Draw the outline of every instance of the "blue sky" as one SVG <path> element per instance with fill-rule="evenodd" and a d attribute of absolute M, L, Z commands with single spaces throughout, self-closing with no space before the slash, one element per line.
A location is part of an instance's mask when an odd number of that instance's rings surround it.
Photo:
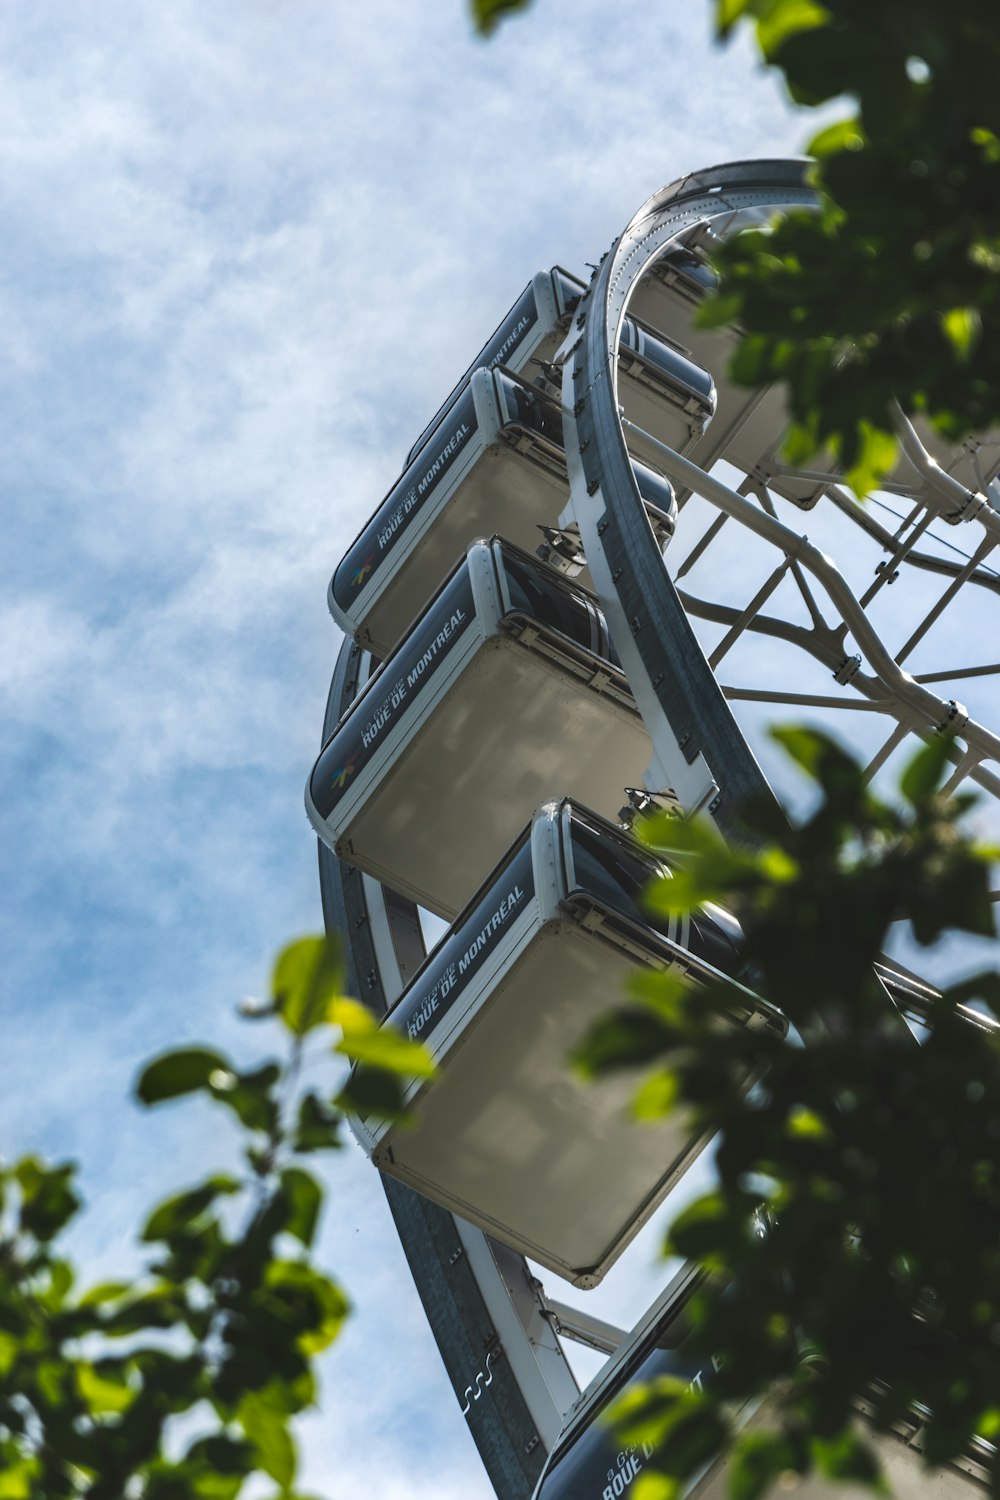
<path fill-rule="evenodd" d="M 0 15 L 0 172 L 4 547 L 0 548 L 3 998 L 5 1155 L 26 1149 L 80 1158 L 90 1210 L 77 1242 L 96 1275 L 130 1260 L 132 1229 L 152 1194 L 187 1183 L 228 1145 L 223 1125 L 195 1106 L 145 1118 L 128 1102 L 129 1085 L 143 1057 L 195 1037 L 252 1052 L 258 1041 L 233 1019 L 234 1003 L 264 987 L 270 957 L 285 939 L 320 926 L 314 844 L 301 807 L 339 637 L 325 609 L 326 582 L 341 553 L 396 476 L 408 445 L 533 271 L 559 261 L 575 271 L 597 258 L 650 191 L 690 169 L 735 157 L 794 153 L 808 133 L 740 43 L 721 53 L 709 45 L 707 4 L 543 0 L 486 46 L 472 38 L 461 0 L 418 6 L 397 0 L 173 0 L 139 8 L 122 0 L 7 0 Z M 305 1425 L 306 1482 L 332 1498 L 363 1488 L 369 1500 L 473 1500 L 490 1492 L 425 1328 L 372 1168 L 353 1149 L 335 1164 L 322 1254 L 353 1292 L 358 1314 L 326 1365 L 323 1409 Z"/>

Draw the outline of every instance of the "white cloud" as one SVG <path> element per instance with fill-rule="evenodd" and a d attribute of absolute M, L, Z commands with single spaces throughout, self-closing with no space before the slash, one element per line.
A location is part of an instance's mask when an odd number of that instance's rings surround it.
<path fill-rule="evenodd" d="M 0 637 L 4 642 L 4 652 L 0 662 L 0 692 L 8 702 L 26 710 L 47 700 L 54 684 L 81 663 L 81 635 L 86 629 L 85 621 L 66 612 L 56 599 L 38 593 L 0 607 Z"/>

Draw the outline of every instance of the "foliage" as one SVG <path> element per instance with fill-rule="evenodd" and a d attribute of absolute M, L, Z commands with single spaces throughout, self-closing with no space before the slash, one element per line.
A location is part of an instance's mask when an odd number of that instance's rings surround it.
<path fill-rule="evenodd" d="M 592 1074 L 659 1058 L 635 1105 L 640 1119 L 685 1108 L 701 1129 L 720 1131 L 719 1187 L 674 1224 L 671 1246 L 730 1283 L 726 1297 L 703 1295 L 694 1312 L 700 1351 L 720 1365 L 710 1390 L 636 1392 L 625 1415 L 630 1438 L 659 1441 L 660 1480 L 639 1479 L 635 1500 L 675 1493 L 678 1480 L 732 1438 L 732 1410 L 770 1390 L 773 1425 L 736 1445 L 732 1494 L 750 1500 L 786 1469 L 872 1480 L 876 1469 L 850 1418 L 862 1397 L 883 1429 L 920 1402 L 929 1409 L 923 1448 L 930 1466 L 955 1458 L 973 1433 L 1000 1433 L 1000 1053 L 994 1037 L 969 1022 L 957 1006 L 970 999 L 1000 1009 L 1000 978 L 985 974 L 932 1003 L 919 1048 L 893 1012 L 873 968 L 893 922 L 905 917 L 920 944 L 954 930 L 993 933 L 984 859 L 959 833 L 965 803 L 945 804 L 935 793 L 945 745 L 929 748 L 903 777 L 904 812 L 877 801 L 863 784 L 859 768 L 831 742 L 799 730 L 783 741 L 823 790 L 816 814 L 792 830 L 758 812 L 763 851 L 754 856 L 728 850 L 708 830 L 661 822 L 646 833 L 669 841 L 685 863 L 654 899 L 674 910 L 714 898 L 743 906 L 755 983 L 786 1012 L 806 1046 L 723 1025 L 726 989 L 690 990 L 661 977 L 637 982 L 632 1004 L 594 1032 L 579 1061 Z M 721 283 L 699 314 L 704 327 L 736 324 L 742 333 L 729 374 L 747 387 L 781 385 L 792 418 L 787 458 L 814 468 L 825 450 L 863 495 L 895 467 L 897 405 L 951 441 L 1000 424 L 1000 32 L 994 0 L 879 0 L 714 0 L 718 37 L 751 23 L 762 60 L 782 74 L 793 101 L 808 109 L 844 100 L 846 115 L 809 142 L 819 212 L 798 211 L 724 241 L 713 256 Z M 763 1201 L 771 1219 L 766 1239 L 756 1233 L 753 1209 Z M 494 21 L 509 5 L 474 6 Z M 745 1077 L 764 1068 L 764 1080 L 745 1093 Z"/>
<path fill-rule="evenodd" d="M 705 314 L 713 323 L 737 320 L 746 333 L 732 366 L 736 378 L 753 386 L 783 381 L 794 417 L 791 454 L 804 460 L 826 441 L 841 457 L 860 492 L 870 488 L 894 464 L 893 403 L 897 399 L 907 414 L 925 414 L 949 440 L 1000 423 L 1000 104 L 994 85 L 1000 63 L 1000 29 L 992 0 L 968 0 L 950 7 L 933 0 L 824 0 L 715 0 L 719 34 L 726 37 L 741 20 L 753 20 L 762 58 L 783 74 L 793 100 L 806 107 L 845 97 L 856 104 L 856 112 L 819 132 L 806 149 L 818 160 L 814 178 L 821 192 L 820 214 L 795 213 L 768 228 L 736 236 L 717 256 L 723 286 Z"/>
<path fill-rule="evenodd" d="M 676 874 L 659 882 L 648 899 L 658 910 L 687 911 L 710 899 L 737 909 L 746 928 L 746 980 L 782 1009 L 795 1030 L 786 1038 L 726 1022 L 732 1000 L 725 982 L 698 988 L 661 973 L 636 979 L 632 1005 L 601 1021 L 583 1045 L 577 1064 L 593 1077 L 655 1057 L 658 1069 L 644 1084 L 635 1107 L 643 1119 L 684 1110 L 700 1132 L 718 1133 L 718 1183 L 672 1224 L 668 1249 L 698 1262 L 717 1284 L 693 1306 L 693 1347 L 718 1370 L 702 1390 L 661 1383 L 631 1395 L 620 1415 L 625 1440 L 658 1444 L 655 1476 L 643 1476 L 635 1500 L 671 1497 L 710 1452 L 732 1449 L 731 1494 L 751 1500 L 785 1470 L 877 1481 L 878 1465 L 853 1418 L 863 1400 L 875 1428 L 886 1430 L 918 1404 L 930 1411 L 922 1441 L 928 1466 L 956 1458 L 972 1436 L 1000 1432 L 1000 1039 L 960 1008 L 974 1000 L 1000 1013 L 1000 973 L 984 973 L 930 1000 L 919 1046 L 875 973 L 894 924 L 905 923 L 918 944 L 931 945 L 949 933 L 996 934 L 987 884 L 991 851 L 973 846 L 959 827 L 972 798 L 947 800 L 937 793 L 949 746 L 943 738 L 924 748 L 903 774 L 900 806 L 886 804 L 865 784 L 860 766 L 831 740 L 805 728 L 773 732 L 820 792 L 814 812 L 792 827 L 771 809 L 749 810 L 761 847 L 755 854 L 727 849 L 711 825 L 652 819 L 641 835 L 677 862 Z M 769 1395 L 770 1424 L 739 1437 L 736 1415 L 748 1400 Z"/>
<path fill-rule="evenodd" d="M 58 1238 L 80 1208 L 72 1164 L 47 1165 L 30 1156 L 0 1169 L 0 1497 L 4 1500 L 195 1500 L 237 1500 L 250 1476 L 267 1476 L 273 1496 L 295 1497 L 296 1447 L 288 1423 L 316 1399 L 315 1356 L 336 1338 L 350 1307 L 340 1286 L 314 1264 L 311 1253 L 323 1199 L 322 1187 L 303 1162 L 307 1156 L 339 1147 L 342 1112 L 364 1105 L 375 1087 L 383 1113 L 401 1110 L 403 1077 L 431 1071 L 425 1049 L 394 1036 L 383 1047 L 375 1020 L 355 1002 L 341 996 L 342 972 L 337 945 L 321 938 L 304 938 L 284 949 L 275 965 L 269 1002 L 245 1008 L 250 1016 L 276 1019 L 290 1038 L 288 1059 L 241 1071 L 222 1052 L 194 1046 L 162 1055 L 146 1066 L 135 1085 L 138 1099 L 150 1106 L 187 1095 L 206 1094 L 233 1117 L 243 1137 L 245 1168 L 240 1175 L 216 1172 L 154 1207 L 140 1232 L 152 1255 L 144 1275 L 78 1290 L 74 1268 L 58 1249 Z M 364 1064 L 333 1099 L 302 1082 L 303 1066 L 328 1043 L 330 1025 L 340 1030 L 333 1050 Z"/>
<path fill-rule="evenodd" d="M 793 101 L 808 108 L 844 98 L 856 110 L 818 133 L 809 144 L 821 211 L 801 211 L 727 241 L 714 255 L 722 283 L 701 314 L 707 327 L 736 321 L 745 334 L 730 366 L 733 379 L 748 386 L 783 385 L 793 421 L 786 449 L 789 459 L 807 464 L 825 446 L 842 465 L 857 493 L 867 493 L 896 463 L 895 402 L 909 415 L 923 415 L 951 441 L 1000 423 L 1000 101 L 995 84 L 1000 68 L 1000 34 L 994 0 L 945 5 L 934 0 L 715 0 L 716 34 L 725 40 L 740 23 L 753 23 L 761 58 L 783 75 Z M 477 29 L 489 33 L 505 14 L 525 8 L 527 0 L 469 0 Z"/>
<path fill-rule="evenodd" d="M 480 34 L 489 36 L 506 14 L 525 9 L 531 4 L 531 0 L 470 0 L 473 21 Z"/>

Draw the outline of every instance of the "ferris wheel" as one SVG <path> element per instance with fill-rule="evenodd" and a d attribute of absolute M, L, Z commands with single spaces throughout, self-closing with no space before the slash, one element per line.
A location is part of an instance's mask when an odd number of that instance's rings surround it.
<path fill-rule="evenodd" d="M 883 775 L 914 738 L 947 737 L 953 790 L 967 780 L 985 792 L 983 816 L 996 818 L 1000 779 L 999 574 L 989 560 L 1000 539 L 1000 433 L 949 448 L 899 415 L 901 461 L 878 495 L 862 505 L 823 455 L 799 469 L 781 458 L 787 415 L 780 391 L 737 388 L 725 373 L 740 329 L 701 330 L 693 316 L 713 281 L 710 252 L 724 237 L 815 201 L 801 160 L 723 165 L 682 179 L 649 198 L 585 282 L 560 268 L 536 274 L 409 452 L 400 477 L 334 571 L 328 605 L 346 634 L 327 701 L 323 748 L 307 784 L 306 807 L 318 834 L 325 922 L 346 939 L 355 991 L 388 1025 L 427 1042 L 439 1066 L 434 1086 L 413 1085 L 411 1131 L 371 1117 L 356 1133 L 381 1171 L 398 1233 L 465 1420 L 500 1500 L 569 1500 L 624 1495 L 651 1454 L 618 1450 L 598 1417 L 627 1383 L 667 1370 L 702 1380 L 684 1353 L 684 1308 L 698 1277 L 690 1267 L 675 1276 L 629 1333 L 588 1312 L 587 1297 L 706 1146 L 672 1121 L 638 1133 L 622 1116 L 628 1085 L 590 1088 L 569 1077 L 565 1056 L 638 964 L 728 980 L 734 1025 L 783 1029 L 783 1016 L 739 981 L 738 928 L 722 911 L 654 921 L 638 901 L 657 864 L 628 834 L 631 812 L 652 800 L 687 815 L 702 811 L 730 838 L 743 799 L 770 792 L 762 724 L 786 709 L 828 722 L 866 754 L 870 776 Z M 879 1443 L 889 1477 L 906 1475 L 919 1439 L 919 1417 Z M 904 1012 L 919 1015 L 928 987 L 889 965 L 882 978 Z M 582 1393 L 565 1349 L 574 1340 L 608 1357 Z M 958 1491 L 981 1475 L 985 1449 L 973 1443 L 964 1464 L 940 1482 Z M 420 911 L 449 924 L 428 954 Z M 724 1491 L 722 1466 L 699 1481 L 699 1495 Z"/>

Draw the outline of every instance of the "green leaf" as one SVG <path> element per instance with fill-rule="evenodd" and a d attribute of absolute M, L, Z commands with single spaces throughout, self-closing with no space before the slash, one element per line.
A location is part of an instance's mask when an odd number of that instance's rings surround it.
<path fill-rule="evenodd" d="M 182 1294 L 173 1282 L 162 1281 L 128 1295 L 121 1303 L 106 1312 L 101 1325 L 104 1333 L 110 1337 L 122 1337 L 149 1330 L 171 1328 L 188 1321 L 189 1310 Z"/>
<path fill-rule="evenodd" d="M 680 1084 L 676 1075 L 667 1071 L 658 1071 L 645 1081 L 635 1093 L 632 1100 L 632 1113 L 637 1121 L 649 1121 L 658 1120 L 673 1112 L 679 1103 Z"/>
<path fill-rule="evenodd" d="M 626 1007 L 600 1018 L 587 1032 L 570 1055 L 570 1060 L 575 1072 L 584 1079 L 596 1079 L 618 1070 L 642 1066 L 662 1054 L 671 1037 L 661 1018 L 648 1009 Z"/>
<path fill-rule="evenodd" d="M 190 1493 L 202 1500 L 236 1500 L 243 1487 L 245 1478 L 256 1469 L 257 1451 L 253 1444 L 224 1433 L 217 1433 L 194 1442 L 178 1468 L 192 1487 Z"/>
<path fill-rule="evenodd" d="M 739 293 L 733 291 L 719 292 L 708 294 L 695 312 L 694 326 L 701 329 L 710 330 L 728 326 L 737 321 L 742 310 L 743 300 Z"/>
<path fill-rule="evenodd" d="M 62 1308 L 74 1283 L 75 1275 L 72 1265 L 67 1261 L 53 1258 L 49 1265 L 49 1286 L 41 1296 L 45 1306 L 52 1311 Z"/>
<path fill-rule="evenodd" d="M 942 775 L 949 761 L 950 741 L 943 736 L 937 736 L 921 747 L 904 768 L 899 781 L 900 790 L 909 803 L 916 808 L 923 807 L 936 792 L 942 779 Z"/>
<path fill-rule="evenodd" d="M 285 1294 L 291 1302 L 308 1305 L 308 1326 L 298 1334 L 297 1341 L 304 1352 L 311 1356 L 322 1352 L 336 1339 L 350 1310 L 350 1306 L 343 1291 L 337 1283 L 308 1265 L 298 1261 L 272 1261 L 267 1269 L 265 1278 L 268 1289 L 280 1296 Z"/>
<path fill-rule="evenodd" d="M 941 327 L 960 361 L 968 361 L 982 334 L 982 317 L 977 307 L 954 307 L 941 315 Z"/>
<path fill-rule="evenodd" d="M 91 1412 L 99 1415 L 125 1412 L 134 1402 L 139 1391 L 129 1384 L 125 1362 L 104 1360 L 94 1364 L 83 1362 L 75 1366 L 76 1383 L 79 1393 Z"/>
<path fill-rule="evenodd" d="M 86 1291 L 79 1299 L 78 1306 L 82 1308 L 97 1306 L 110 1301 L 118 1300 L 131 1290 L 131 1284 L 127 1282 L 104 1282 L 96 1285 Z"/>
<path fill-rule="evenodd" d="M 37 1459 L 30 1457 L 3 1462 L 0 1472 L 0 1500 L 31 1500 L 40 1493 L 35 1486 L 35 1480 L 41 1466 Z"/>
<path fill-rule="evenodd" d="M 779 845 L 762 848 L 756 859 L 757 868 L 766 883 L 772 886 L 786 885 L 801 878 L 801 865 Z"/>
<path fill-rule="evenodd" d="M 69 1362 L 52 1359 L 38 1360 L 34 1372 L 36 1385 L 46 1404 L 51 1407 L 65 1406 L 69 1397 L 73 1378 L 72 1368 Z"/>
<path fill-rule="evenodd" d="M 398 1076 L 359 1064 L 355 1068 L 334 1101 L 338 1108 L 349 1114 L 366 1119 L 399 1120 L 405 1117 L 403 1102 L 403 1086 Z"/>
<path fill-rule="evenodd" d="M 640 840 L 663 856 L 669 870 L 647 889 L 645 900 L 650 910 L 670 914 L 682 914 L 692 911 L 703 903 L 748 882 L 752 884 L 759 878 L 758 862 L 755 857 L 726 844 L 710 819 L 697 818 L 689 820 L 654 818 L 642 821 L 637 830 Z"/>
<path fill-rule="evenodd" d="M 826 127 L 811 140 L 806 148 L 808 155 L 815 157 L 833 155 L 841 151 L 855 151 L 864 147 L 865 141 L 860 124 L 856 119 L 847 119 Z"/>
<path fill-rule="evenodd" d="M 22 1230 L 43 1242 L 52 1240 L 79 1209 L 81 1200 L 70 1185 L 76 1169 L 71 1163 L 49 1167 L 34 1157 L 24 1157 L 14 1165 L 13 1174 L 21 1189 L 21 1201 L 19 1220 Z"/>
<path fill-rule="evenodd" d="M 836 741 L 821 731 L 801 726 L 773 726 L 769 732 L 770 737 L 782 746 L 788 756 L 829 793 L 845 788 L 853 792 L 863 788 L 861 767 Z"/>
<path fill-rule="evenodd" d="M 491 35 L 501 20 L 509 14 L 526 9 L 532 0 L 470 0 L 472 17 L 476 30 L 483 36 Z"/>
<path fill-rule="evenodd" d="M 782 455 L 787 462 L 793 466 L 804 467 L 816 466 L 819 461 L 817 457 L 819 442 L 814 426 L 803 423 L 792 423 L 785 435 L 782 445 Z"/>
<path fill-rule="evenodd" d="M 273 969 L 271 987 L 274 1006 L 287 1028 L 297 1037 L 303 1037 L 329 1020 L 331 1006 L 341 995 L 344 982 L 344 969 L 340 942 L 333 937 L 303 937 L 286 946 L 278 956 Z"/>
<path fill-rule="evenodd" d="M 736 1217 L 730 1197 L 723 1191 L 714 1191 L 701 1196 L 681 1212 L 671 1225 L 669 1232 L 669 1245 L 671 1252 L 701 1261 L 704 1266 L 715 1269 L 723 1266 L 744 1232 L 742 1228 L 737 1236 L 734 1231 Z M 748 1223 L 754 1205 L 751 1198 L 746 1194 L 746 1217 Z"/>
<path fill-rule="evenodd" d="M 221 1196 L 234 1194 L 241 1191 L 242 1185 L 238 1180 L 226 1175 L 215 1175 L 197 1187 L 178 1194 L 158 1205 L 145 1224 L 140 1237 L 144 1243 L 170 1239 L 190 1226 Z"/>
<path fill-rule="evenodd" d="M 873 1449 L 856 1433 L 846 1430 L 831 1438 L 814 1438 L 811 1447 L 820 1471 L 829 1478 L 865 1485 L 885 1495 L 890 1492 Z"/>
<path fill-rule="evenodd" d="M 231 1072 L 230 1064 L 222 1054 L 205 1048 L 195 1047 L 165 1053 L 146 1066 L 140 1075 L 135 1088 L 136 1095 L 144 1104 L 149 1105 L 207 1088 L 214 1074 L 224 1077 Z"/>
<path fill-rule="evenodd" d="M 295 1236 L 308 1248 L 312 1244 L 322 1203 L 322 1191 L 312 1176 L 299 1168 L 291 1167 L 281 1172 L 280 1183 L 288 1208 L 288 1215 L 285 1226 L 287 1232 Z"/>
<path fill-rule="evenodd" d="M 720 858 L 734 858 L 733 854 L 712 819 L 707 817 L 677 818 L 665 813 L 639 819 L 635 829 L 639 840 L 648 847 L 665 854 L 686 854 L 709 855 Z"/>
<path fill-rule="evenodd" d="M 22 1352 L 22 1342 L 20 1337 L 16 1337 L 0 1328 L 0 1377 L 6 1376 Z"/>
<path fill-rule="evenodd" d="M 660 1473 L 648 1469 L 639 1474 L 630 1493 L 630 1500 L 676 1500 L 684 1488 L 683 1482 Z"/>
<path fill-rule="evenodd" d="M 297 1463 L 295 1445 L 289 1432 L 284 1414 L 262 1392 L 245 1395 L 239 1407 L 239 1419 L 247 1437 L 257 1451 L 261 1468 L 286 1490 L 293 1484 Z"/>
<path fill-rule="evenodd" d="M 772 0 L 758 22 L 757 35 L 761 50 L 767 60 L 773 58 L 788 37 L 829 25 L 830 14 L 824 7 L 809 0 Z"/>
<path fill-rule="evenodd" d="M 342 998 L 331 1004 L 328 1018 L 342 1029 L 342 1041 L 334 1046 L 336 1051 L 375 1070 L 407 1077 L 429 1078 L 435 1073 L 435 1065 L 430 1053 L 424 1045 L 398 1032 L 390 1025 L 382 1025 L 364 1005 L 354 999 Z"/>
<path fill-rule="evenodd" d="M 327 1149 L 339 1149 L 341 1145 L 340 1132 L 340 1115 L 331 1109 L 313 1092 L 309 1090 L 300 1101 L 297 1125 L 292 1140 L 293 1150 L 303 1153 Z"/>
<path fill-rule="evenodd" d="M 721 38 L 725 38 L 740 19 L 753 9 L 753 0 L 716 0 L 716 27 L 717 33 Z"/>
<path fill-rule="evenodd" d="M 854 451 L 847 464 L 846 480 L 860 500 L 864 499 L 875 490 L 895 466 L 898 452 L 898 441 L 894 434 L 862 419 L 855 429 Z M 842 448 L 846 457 L 850 450 L 845 443 Z"/>
<path fill-rule="evenodd" d="M 832 1141 L 833 1137 L 820 1115 L 803 1105 L 797 1105 L 788 1113 L 786 1126 L 787 1134 L 792 1138 Z"/>
<path fill-rule="evenodd" d="M 213 1098 L 230 1109 L 247 1129 L 268 1133 L 274 1130 L 278 1122 L 279 1109 L 274 1087 L 282 1078 L 281 1068 L 276 1063 L 268 1063 L 250 1072 L 213 1074 L 209 1086 Z"/>
<path fill-rule="evenodd" d="M 995 1443 L 997 1438 L 1000 1434 L 1000 1407 L 991 1407 L 982 1415 L 976 1425 L 977 1432 L 980 1436 L 988 1441 Z"/>
<path fill-rule="evenodd" d="M 678 1375 L 664 1374 L 643 1382 L 631 1383 L 614 1402 L 609 1414 L 620 1440 L 631 1443 L 646 1443 L 653 1446 L 660 1444 L 683 1413 L 701 1400 L 700 1395 L 694 1392 L 689 1381 Z"/>
<path fill-rule="evenodd" d="M 679 1403 L 678 1409 L 657 1457 L 658 1467 L 679 1479 L 688 1479 L 719 1454 L 725 1434 L 719 1414 L 712 1403 L 696 1398 Z"/>
<path fill-rule="evenodd" d="M 793 1467 L 794 1456 L 788 1440 L 780 1433 L 749 1433 L 740 1437 L 735 1445 L 730 1464 L 729 1489 L 730 1500 L 757 1500 L 781 1474 Z"/>

